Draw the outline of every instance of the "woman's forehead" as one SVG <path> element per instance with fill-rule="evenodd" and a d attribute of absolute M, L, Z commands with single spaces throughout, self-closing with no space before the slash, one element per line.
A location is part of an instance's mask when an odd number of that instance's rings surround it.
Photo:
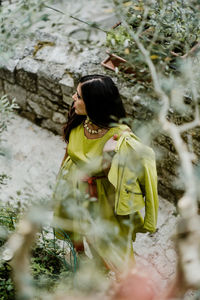
<path fill-rule="evenodd" d="M 79 83 L 77 87 L 77 91 L 81 96 L 81 84 Z"/>

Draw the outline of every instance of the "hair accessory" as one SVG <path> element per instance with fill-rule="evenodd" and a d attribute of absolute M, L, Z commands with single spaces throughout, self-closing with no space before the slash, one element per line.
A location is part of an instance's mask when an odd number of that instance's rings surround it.
<path fill-rule="evenodd" d="M 88 124 L 92 124 L 92 123 L 88 117 L 87 118 L 84 123 L 84 128 L 91 134 L 98 134 L 103 131 L 101 130 L 103 129 L 98 128 L 97 130 L 91 129 L 88 125 Z"/>

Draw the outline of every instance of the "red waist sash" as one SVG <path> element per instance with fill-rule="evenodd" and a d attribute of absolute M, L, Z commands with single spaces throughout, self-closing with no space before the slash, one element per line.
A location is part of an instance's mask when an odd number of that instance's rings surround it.
<path fill-rule="evenodd" d="M 102 176 L 98 176 L 86 177 L 83 179 L 83 182 L 87 182 L 88 184 L 88 188 L 87 192 L 89 193 L 90 197 L 98 198 L 97 191 L 97 185 L 96 180 L 99 179 L 108 177 L 104 175 L 103 175 Z"/>

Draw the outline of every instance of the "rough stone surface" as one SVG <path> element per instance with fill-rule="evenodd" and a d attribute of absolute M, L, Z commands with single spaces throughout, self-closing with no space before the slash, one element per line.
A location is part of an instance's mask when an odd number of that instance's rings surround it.
<path fill-rule="evenodd" d="M 53 116 L 52 118 L 53 122 L 57 123 L 62 124 L 66 123 L 67 119 L 64 115 L 58 112 L 55 112 L 54 111 Z"/>
<path fill-rule="evenodd" d="M 59 106 L 54 103 L 51 102 L 51 101 L 44 97 L 37 94 L 32 93 L 28 92 L 27 93 L 27 102 L 29 98 L 31 101 L 35 102 L 42 107 L 46 108 L 47 107 L 53 111 L 57 111 L 59 107 Z"/>
<path fill-rule="evenodd" d="M 35 113 L 28 111 L 23 111 L 19 114 L 23 117 L 26 118 L 32 122 L 35 122 L 36 118 L 36 117 Z"/>
<path fill-rule="evenodd" d="M 33 58 L 34 57 L 28 56 L 23 59 L 18 62 L 16 69 L 19 70 L 24 70 L 24 72 L 25 72 L 37 75 L 40 65 L 40 63 Z"/>
<path fill-rule="evenodd" d="M 0 79 L 0 97 L 4 95 L 5 94 L 4 89 L 4 84 L 2 79 Z"/>
<path fill-rule="evenodd" d="M 44 119 L 41 124 L 42 127 L 50 130 L 60 135 L 62 134 L 62 125 L 60 125 L 56 123 L 49 119 Z"/>
<path fill-rule="evenodd" d="M 69 105 L 67 108 L 65 107 L 62 108 L 61 106 L 58 110 L 58 112 L 62 114 L 67 118 L 69 109 Z"/>
<path fill-rule="evenodd" d="M 61 102 L 61 97 L 58 96 L 54 94 L 50 91 L 42 86 L 39 85 L 38 88 L 38 94 L 47 98 L 53 102 L 57 103 L 60 102 Z"/>
<path fill-rule="evenodd" d="M 73 78 L 69 75 L 65 75 L 62 79 L 62 80 L 59 81 L 60 86 L 61 84 L 62 93 L 66 95 L 71 96 L 71 95 L 74 90 L 74 82 Z"/>
<path fill-rule="evenodd" d="M 17 65 L 19 61 L 19 59 L 10 59 L 10 60 L 3 63 L 1 61 L 0 68 L 0 78 L 4 79 L 10 82 L 11 83 L 15 83 L 15 70 Z"/>
<path fill-rule="evenodd" d="M 190 147 L 191 145 L 191 147 L 194 151 L 195 155 L 197 155 L 196 160 L 197 163 L 198 161 L 198 157 L 200 157 L 200 147 L 199 143 L 200 141 L 200 137 L 198 140 L 193 138 Z"/>
<path fill-rule="evenodd" d="M 38 84 L 45 88 L 49 90 L 54 94 L 61 96 L 62 94 L 61 88 L 58 82 L 61 80 L 65 72 L 65 67 L 63 64 L 61 65 L 50 63 L 44 63 L 38 72 Z"/>
<path fill-rule="evenodd" d="M 59 45 L 57 46 L 46 46 L 39 50 L 35 56 L 35 57 L 37 60 L 41 60 L 49 63 L 58 64 L 65 64 L 69 61 L 70 57 L 68 53 L 68 49 L 66 45 Z"/>
<path fill-rule="evenodd" d="M 26 57 L 19 62 L 16 69 L 16 80 L 18 84 L 24 87 L 29 91 L 33 92 L 37 92 L 37 72 L 39 68 L 39 63 L 30 57 Z"/>
<path fill-rule="evenodd" d="M 42 90 L 42 88 L 44 88 L 50 92 L 52 94 L 60 96 L 62 95 L 61 89 L 59 85 L 55 82 L 51 81 L 49 77 L 49 79 L 45 79 L 44 77 L 38 79 L 38 83 L 39 85 L 38 90 Z"/>
<path fill-rule="evenodd" d="M 35 102 L 40 105 L 45 105 L 45 101 L 47 100 L 43 97 L 37 94 L 31 93 L 32 92 L 27 92 L 27 100 L 29 100 L 29 99 L 34 102 Z"/>
<path fill-rule="evenodd" d="M 163 285 L 164 287 L 169 280 L 172 280 L 175 273 L 176 265 L 176 260 L 177 260 L 175 248 L 173 243 L 172 238 L 175 233 L 177 220 L 175 207 L 167 201 L 161 198 L 160 203 L 160 207 L 158 217 L 157 232 L 154 234 L 138 234 L 136 240 L 136 241 L 133 245 L 134 250 L 137 260 L 140 264 L 144 264 L 144 261 L 152 266 L 153 266 L 154 272 L 163 279 Z"/>
<path fill-rule="evenodd" d="M 53 111 L 55 111 L 59 110 L 59 108 L 60 106 L 54 103 L 47 99 L 45 101 L 45 105 Z"/>
<path fill-rule="evenodd" d="M 5 92 L 11 100 L 12 99 L 16 98 L 16 102 L 20 107 L 21 109 L 26 110 L 27 102 L 27 91 L 25 89 L 18 85 L 9 83 L 10 82 L 4 81 L 4 88 Z"/>
<path fill-rule="evenodd" d="M 157 147 L 153 149 L 157 150 L 156 151 L 156 155 L 158 163 L 160 167 L 161 168 L 165 168 L 173 175 L 177 176 L 177 168 L 181 167 L 180 166 L 180 162 L 177 155 L 174 153 L 170 151 L 165 147 L 160 145 L 161 144 L 155 144 L 155 141 L 153 145 Z"/>
<path fill-rule="evenodd" d="M 157 168 L 159 172 L 159 175 L 162 183 L 164 181 L 165 186 L 169 188 L 170 188 L 173 182 L 173 185 L 174 189 L 181 190 L 183 189 L 183 186 L 181 181 L 179 177 L 180 176 L 175 176 L 172 174 L 165 168 L 160 167 L 160 165 L 159 164 Z"/>
<path fill-rule="evenodd" d="M 63 102 L 69 105 L 72 105 L 73 101 L 72 97 L 64 95 L 63 96 Z"/>
<path fill-rule="evenodd" d="M 160 145 L 163 146 L 169 150 L 173 152 L 177 152 L 175 150 L 175 148 L 171 139 L 169 139 L 171 138 L 163 134 L 158 135 L 155 139 L 155 142 Z"/>
<path fill-rule="evenodd" d="M 3 143 L 4 147 L 6 148 L 10 158 L 8 161 L 6 157 L 0 157 L 1 172 L 4 172 L 11 176 L 7 186 L 1 186 L 1 201 L 11 203 L 13 208 L 17 203 L 19 201 L 30 206 L 30 202 L 39 199 L 43 199 L 51 200 L 52 188 L 55 183 L 56 175 L 58 172 L 61 160 L 64 155 L 64 151 L 65 145 L 60 136 L 56 136 L 51 132 L 41 128 L 22 117 L 16 116 L 8 126 L 8 130 L 3 132 L 2 136 L 5 140 Z"/>
<path fill-rule="evenodd" d="M 28 104 L 36 114 L 37 115 L 40 117 L 40 116 L 46 118 L 51 118 L 52 116 L 52 111 L 46 107 L 43 106 L 43 107 L 37 103 L 32 101 L 29 99 L 27 100 Z"/>
<path fill-rule="evenodd" d="M 82 51 L 83 52 L 73 53 L 73 54 L 65 65 L 66 70 L 69 72 L 73 74 L 74 73 L 79 75 L 79 77 L 82 76 L 93 73 L 103 73 L 102 68 L 100 64 L 105 54 L 105 49 L 103 48 L 95 48 L 90 49 L 86 47 L 84 47 Z"/>

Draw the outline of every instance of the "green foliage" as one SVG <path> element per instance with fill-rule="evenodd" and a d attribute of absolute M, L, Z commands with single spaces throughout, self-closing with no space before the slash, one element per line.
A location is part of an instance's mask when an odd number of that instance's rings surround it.
<path fill-rule="evenodd" d="M 194 5 L 198 6 L 196 1 L 191 6 L 191 1 L 187 0 L 165 1 L 153 1 L 148 5 L 148 1 L 143 1 L 137 0 L 132 2 L 132 4 L 124 8 L 126 19 L 132 31 L 137 34 L 144 48 L 148 50 L 151 58 L 159 71 L 166 75 L 172 74 L 178 69 L 177 58 L 188 53 L 191 48 L 199 42 L 200 26 L 200 10 L 192 6 Z M 110 31 L 107 36 L 107 46 L 111 48 L 114 52 L 122 56 L 130 62 L 133 69 L 134 73 L 138 80 L 146 80 L 147 84 L 150 79 L 150 75 L 143 57 L 135 42 L 125 28 L 121 24 L 120 26 Z"/>
<path fill-rule="evenodd" d="M 19 211 L 15 210 L 12 209 L 8 206 L 1 206 L 0 209 L 0 226 L 4 226 L 8 231 L 13 231 L 15 228 L 16 221 L 17 221 L 19 217 L 18 212 Z"/>
<path fill-rule="evenodd" d="M 107 35 L 107 45 L 112 52 L 127 60 L 127 65 L 122 64 L 118 67 L 121 72 L 117 73 L 119 77 L 125 79 L 129 90 L 129 105 L 133 107 L 133 116 L 132 127 L 135 133 L 144 139 L 151 141 L 161 130 L 157 116 L 162 108 L 159 97 L 155 92 L 151 74 L 145 58 L 133 37 L 137 38 L 148 54 L 156 69 L 159 83 L 163 91 L 169 98 L 169 105 L 168 116 L 169 120 L 176 124 L 182 124 L 190 121 L 194 119 L 194 105 L 195 99 L 198 95 L 200 81 L 199 76 L 199 55 L 200 13 L 200 5 L 199 1 L 180 0 L 172 1 L 167 0 L 157 1 L 146 0 L 122 1 L 114 0 L 116 7 L 123 15 L 122 19 L 128 26 L 121 25 L 114 29 L 110 30 Z M 127 68 L 131 69 L 132 73 L 126 73 L 122 71 Z"/>
<path fill-rule="evenodd" d="M 7 125 L 12 116 L 13 111 L 18 108 L 18 106 L 15 101 L 15 99 L 14 99 L 10 102 L 8 99 L 7 95 L 5 95 L 0 98 L 0 156 L 4 156 L 6 152 L 4 148 L 2 147 L 1 142 L 1 135 L 3 131 L 7 129 Z M 0 175 L 0 186 L 7 183 L 8 179 L 10 179 L 10 178 L 7 174 L 3 173 L 1 174 Z"/>
<path fill-rule="evenodd" d="M 36 293 L 39 293 L 39 291 L 53 291 L 57 286 L 61 279 L 68 277 L 69 278 L 73 273 L 73 269 L 71 266 L 70 262 L 68 263 L 65 258 L 67 247 L 68 249 L 68 241 L 66 240 L 61 241 L 57 240 L 53 231 L 46 230 L 42 229 L 38 234 L 36 242 L 32 249 L 30 266 L 31 268 L 31 273 L 33 277 L 33 284 L 35 288 Z M 6 242 L 9 237 L 15 230 L 17 222 L 21 214 L 21 212 L 17 210 L 13 210 L 7 206 L 2 206 L 0 210 L 0 238 L 1 254 L 5 252 L 6 246 Z M 3 254 L 0 263 L 0 299 L 15 299 L 14 294 L 15 294 L 13 281 L 12 280 L 12 270 L 8 262 L 3 259 L 4 255 Z"/>
<path fill-rule="evenodd" d="M 10 233 L 15 229 L 15 225 L 18 218 L 18 216 L 17 211 L 13 211 L 9 206 L 1 206 L 0 209 L 0 247 L 3 247 Z M 12 269 L 7 262 L 1 259 L 0 262 L 0 300 L 8 299 L 15 299 L 15 291 L 12 279 Z M 0 249 L 2 255 L 2 249 L 4 248 Z"/>
<path fill-rule="evenodd" d="M 65 265 L 64 258 L 64 254 L 61 248 L 56 250 L 53 247 L 53 249 L 48 245 L 40 244 L 38 245 L 33 249 L 31 261 L 31 272 L 35 281 L 35 286 L 40 289 L 53 290 L 57 284 L 57 280 L 58 282 L 61 274 L 65 272 L 66 274 L 69 270 L 70 269 L 67 270 Z"/>
<path fill-rule="evenodd" d="M 0 174 L 0 186 L 3 185 L 7 184 L 7 182 L 11 177 L 4 173 L 2 174 Z M 3 155 L 3 153 L 1 154 L 0 152 L 0 155 Z"/>
<path fill-rule="evenodd" d="M 0 300 L 6 300 L 15 299 L 15 291 L 13 283 L 11 277 L 11 272 L 12 272 L 11 268 L 7 262 L 1 262 L 0 265 Z"/>
<path fill-rule="evenodd" d="M 7 124 L 9 121 L 10 116 L 11 118 L 11 114 L 16 108 L 17 110 L 18 106 L 15 101 L 15 99 L 14 99 L 10 102 L 6 94 L 0 98 L 0 134 L 5 130 L 7 129 Z"/>

